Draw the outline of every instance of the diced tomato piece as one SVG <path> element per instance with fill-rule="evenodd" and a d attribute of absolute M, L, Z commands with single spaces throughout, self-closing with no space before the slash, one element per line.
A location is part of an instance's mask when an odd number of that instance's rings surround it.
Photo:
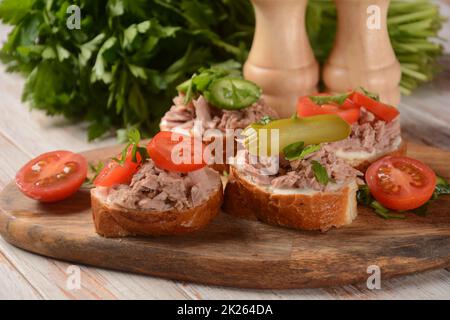
<path fill-rule="evenodd" d="M 377 101 L 359 92 L 355 92 L 351 95 L 351 99 L 357 106 L 362 107 L 374 114 L 378 118 L 387 122 L 389 122 L 393 120 L 399 115 L 399 111 L 394 107 Z"/>
<path fill-rule="evenodd" d="M 128 184 L 131 182 L 133 175 L 137 172 L 142 161 L 142 156 L 138 153 L 136 153 L 136 161 L 133 161 L 132 152 L 132 147 L 129 147 L 126 157 L 125 161 L 122 163 L 120 163 L 115 160 L 110 160 L 104 168 L 103 168 L 94 181 L 94 186 L 99 186 L 108 187 L 120 184 Z M 116 158 L 121 161 L 121 154 Z"/>
<path fill-rule="evenodd" d="M 339 107 L 342 109 L 350 109 L 359 108 L 359 106 L 354 103 L 349 97 L 348 99 L 346 99 L 344 103 Z"/>
<path fill-rule="evenodd" d="M 321 106 L 313 102 L 308 96 L 304 96 L 299 99 L 297 106 L 297 115 L 300 117 L 307 117 L 324 114 L 336 114 L 346 121 L 350 124 L 354 123 L 358 120 L 360 116 L 360 112 L 359 108 L 353 108 L 343 109 L 336 104 L 325 104 Z"/>
<path fill-rule="evenodd" d="M 360 109 L 358 108 L 353 108 L 351 109 L 344 110 L 340 110 L 337 112 L 337 116 L 338 115 L 347 122 L 347 123 L 352 124 L 358 121 L 360 117 Z"/>

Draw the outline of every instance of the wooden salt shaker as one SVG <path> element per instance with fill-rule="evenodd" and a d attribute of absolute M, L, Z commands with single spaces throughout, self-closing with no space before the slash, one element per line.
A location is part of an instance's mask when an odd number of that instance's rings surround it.
<path fill-rule="evenodd" d="M 338 25 L 336 38 L 333 50 L 324 68 L 323 75 L 323 80 L 329 91 L 334 92 L 341 92 L 362 86 L 370 91 L 379 93 L 382 101 L 397 106 L 400 101 L 400 95 L 399 84 L 401 76 L 401 70 L 390 42 L 387 26 L 387 13 L 390 0 L 335 0 L 338 16 Z"/>
<path fill-rule="evenodd" d="M 255 82 L 263 88 L 263 97 L 268 104 L 277 110 L 281 117 L 290 117 L 295 111 L 296 103 L 299 96 L 315 92 L 319 77 L 319 69 L 308 40 L 305 24 L 305 17 L 307 0 L 251 0 L 255 8 L 256 22 L 255 33 L 251 50 L 247 61 L 244 66 L 244 74 L 245 78 Z"/>

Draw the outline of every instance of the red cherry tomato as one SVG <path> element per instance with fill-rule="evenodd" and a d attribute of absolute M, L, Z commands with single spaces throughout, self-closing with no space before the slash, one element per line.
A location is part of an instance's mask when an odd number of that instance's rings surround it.
<path fill-rule="evenodd" d="M 345 110 L 349 109 L 353 109 L 358 108 L 360 107 L 354 103 L 349 97 L 348 99 L 346 99 L 344 103 L 341 106 L 340 104 L 340 109 L 345 109 Z"/>
<path fill-rule="evenodd" d="M 321 109 L 321 106 L 314 103 L 308 96 L 304 96 L 304 97 L 299 98 L 297 105 L 297 115 L 300 117 L 308 117 L 327 113 L 326 111 Z"/>
<path fill-rule="evenodd" d="M 360 109 L 358 108 L 353 108 L 343 109 L 339 106 L 326 104 L 327 105 L 322 105 L 321 107 L 323 111 L 332 114 L 336 114 L 346 121 L 347 123 L 352 124 L 358 121 L 358 120 L 360 116 Z"/>
<path fill-rule="evenodd" d="M 417 160 L 406 157 L 385 157 L 372 164 L 368 169 L 365 176 L 367 184 L 374 198 L 387 208 L 395 210 L 411 210 L 419 207 L 426 203 L 431 197 L 435 189 L 436 181 L 436 176 L 433 170 L 423 163 Z"/>
<path fill-rule="evenodd" d="M 126 158 L 123 164 L 120 163 L 114 160 L 110 160 L 104 168 L 103 168 L 94 181 L 94 186 L 100 186 L 107 187 L 119 184 L 129 184 L 134 174 L 137 172 L 142 161 L 142 158 L 138 152 L 136 155 L 136 163 L 132 158 L 132 148 L 130 147 L 127 152 Z M 121 156 L 120 154 L 117 158 L 120 160 Z"/>
<path fill-rule="evenodd" d="M 197 170 L 206 166 L 206 162 L 203 158 L 203 152 L 205 148 L 203 143 L 191 137 L 185 136 L 174 132 L 162 131 L 155 135 L 149 143 L 147 149 L 150 157 L 158 167 L 169 171 L 178 172 L 188 172 Z"/>
<path fill-rule="evenodd" d="M 87 175 L 87 162 L 83 156 L 67 151 L 55 151 L 53 152 L 45 153 L 30 161 L 21 168 L 17 174 L 15 180 L 18 187 L 26 196 L 44 202 L 55 202 L 67 198 L 77 192 L 85 180 Z"/>
<path fill-rule="evenodd" d="M 353 102 L 346 102 L 342 105 L 345 105 L 345 108 L 341 108 L 341 106 L 334 104 L 329 104 L 319 105 L 313 102 L 308 96 L 304 96 L 299 99 L 297 106 L 297 115 L 300 117 L 308 117 L 323 114 L 336 114 L 346 121 L 350 124 L 354 123 L 359 120 L 360 114 L 360 109 L 356 107 L 350 107 Z M 322 95 L 329 95 L 327 94 L 319 94 Z"/>
<path fill-rule="evenodd" d="M 354 92 L 350 98 L 357 106 L 361 107 L 361 106 L 372 113 L 380 119 L 389 122 L 396 118 L 399 114 L 399 111 L 394 107 L 377 101 L 365 95 L 358 92 Z"/>

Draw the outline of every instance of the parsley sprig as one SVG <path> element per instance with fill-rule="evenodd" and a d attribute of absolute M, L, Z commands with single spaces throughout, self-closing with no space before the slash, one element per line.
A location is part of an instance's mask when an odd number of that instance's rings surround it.
<path fill-rule="evenodd" d="M 321 144 L 315 145 L 307 145 L 306 147 L 304 141 L 300 141 L 290 144 L 283 149 L 283 152 L 285 159 L 291 161 L 304 159 L 306 156 L 311 154 L 321 149 Z M 333 179 L 329 177 L 328 173 L 326 169 L 319 161 L 313 160 L 311 162 L 312 170 L 316 179 L 319 183 L 326 186 L 329 182 L 333 182 Z"/>
<path fill-rule="evenodd" d="M 333 95 L 325 96 L 309 96 L 309 97 L 315 104 L 322 105 L 331 103 L 335 103 L 339 105 L 344 104 L 345 100 L 349 98 L 352 92 L 348 92 L 350 93 L 345 93 Z"/>
<path fill-rule="evenodd" d="M 91 177 L 87 176 L 83 184 L 83 187 L 87 188 L 91 188 L 95 187 L 94 184 L 95 179 L 96 179 L 104 167 L 104 162 L 102 161 L 97 162 L 96 164 L 92 162 L 89 163 L 89 169 L 93 174 Z"/>
<path fill-rule="evenodd" d="M 124 164 L 127 158 L 127 154 L 131 147 L 132 162 L 137 163 L 139 162 L 137 156 L 139 153 L 142 163 L 150 157 L 145 147 L 140 147 L 139 145 L 141 137 L 139 130 L 135 128 L 129 130 L 127 135 L 128 137 L 128 143 L 121 152 L 119 157 L 112 158 L 112 160 L 122 165 Z"/>
<path fill-rule="evenodd" d="M 131 128 L 133 129 L 128 130 L 127 135 L 128 142 L 121 152 L 118 157 L 111 158 L 111 161 L 117 162 L 118 164 L 123 165 L 127 158 L 129 150 L 131 149 L 132 161 L 133 163 L 143 162 L 149 158 L 148 150 L 144 147 L 140 147 L 139 142 L 140 144 L 141 136 L 139 130 L 135 128 Z M 94 183 L 93 183 L 105 166 L 104 161 L 100 161 L 96 163 L 89 163 L 89 170 L 93 173 L 92 177 L 88 177 L 84 183 L 84 187 L 90 188 L 94 187 Z M 140 160 L 138 160 L 138 153 L 140 157 Z"/>
<path fill-rule="evenodd" d="M 271 122 L 272 121 L 274 120 L 268 115 L 266 115 L 262 117 L 258 123 L 262 125 L 265 125 Z"/>
<path fill-rule="evenodd" d="M 315 160 L 311 161 L 313 171 L 316 179 L 319 183 L 323 185 L 327 185 L 329 182 L 333 182 L 334 181 L 330 178 L 326 169 L 321 163 Z"/>
<path fill-rule="evenodd" d="M 406 217 L 403 213 L 394 213 L 390 210 L 386 208 L 380 203 L 374 199 L 367 185 L 361 185 L 357 193 L 357 199 L 358 203 L 368 207 L 372 208 L 377 215 L 384 219 L 405 219 Z"/>
<path fill-rule="evenodd" d="M 373 99 L 377 101 L 380 101 L 379 94 L 372 92 L 369 91 L 363 87 L 359 87 L 358 89 L 346 93 L 342 93 L 333 95 L 308 96 L 314 103 L 319 105 L 330 104 L 334 104 L 341 105 L 355 92 L 361 92 L 368 97 Z"/>
<path fill-rule="evenodd" d="M 377 101 L 381 101 L 380 100 L 379 94 L 372 92 L 371 92 L 367 90 L 363 87 L 359 87 L 359 90 L 363 92 L 366 96 L 373 99 Z"/>
<path fill-rule="evenodd" d="M 300 142 L 293 143 L 287 146 L 283 149 L 284 158 L 290 161 L 296 160 L 303 159 L 308 155 L 313 153 L 321 149 L 321 148 L 320 144 L 309 145 L 305 146 L 304 142 L 300 140 Z"/>
<path fill-rule="evenodd" d="M 361 185 L 357 193 L 357 197 L 358 203 L 368 207 L 372 208 L 376 214 L 385 219 L 406 219 L 406 215 L 402 212 L 393 211 L 384 207 L 384 206 L 373 198 L 367 185 Z M 437 181 L 433 195 L 430 200 L 420 207 L 410 211 L 419 216 L 426 216 L 428 208 L 431 202 L 435 200 L 442 195 L 446 195 L 450 194 L 450 184 L 443 178 L 437 175 Z"/>
<path fill-rule="evenodd" d="M 198 72 L 193 74 L 190 79 L 187 80 L 176 87 L 177 90 L 185 94 L 184 104 L 187 104 L 195 97 L 200 94 L 209 92 L 208 90 L 213 81 L 222 78 L 232 76 L 240 76 L 241 74 L 240 69 L 241 65 L 235 61 L 230 60 L 222 63 L 213 65 L 209 68 L 200 68 Z"/>

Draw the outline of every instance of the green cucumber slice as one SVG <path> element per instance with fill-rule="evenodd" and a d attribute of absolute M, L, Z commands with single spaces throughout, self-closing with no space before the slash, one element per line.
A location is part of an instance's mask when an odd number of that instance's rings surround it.
<path fill-rule="evenodd" d="M 209 87 L 207 92 L 205 92 L 205 97 L 209 103 L 219 108 L 231 110 L 235 110 L 245 108 L 258 101 L 261 95 L 261 89 L 255 84 L 241 78 L 227 77 L 225 78 L 221 78 L 213 81 Z"/>

